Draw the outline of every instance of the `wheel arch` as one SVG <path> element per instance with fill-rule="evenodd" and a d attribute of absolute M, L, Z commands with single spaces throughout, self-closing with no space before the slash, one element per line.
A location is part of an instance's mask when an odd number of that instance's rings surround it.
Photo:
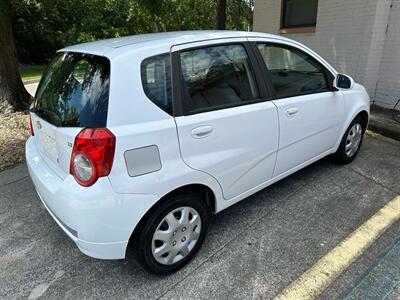
<path fill-rule="evenodd" d="M 369 117 L 369 107 L 365 106 L 362 106 L 357 109 L 352 112 L 354 113 L 349 114 L 344 123 L 339 136 L 335 147 L 335 151 L 337 150 L 339 146 L 344 134 L 351 123 L 357 116 L 361 117 L 364 123 L 366 129 L 368 125 Z"/>
<path fill-rule="evenodd" d="M 208 209 L 210 213 L 217 213 L 217 201 L 216 196 L 213 190 L 208 186 L 204 184 L 198 183 L 191 183 L 193 184 L 188 184 L 178 187 L 161 197 L 142 217 L 133 230 L 129 239 L 127 249 L 132 248 L 134 240 L 143 228 L 145 223 L 154 211 L 161 205 L 166 201 L 175 195 L 186 193 L 197 193 L 204 202 Z"/>
<path fill-rule="evenodd" d="M 365 110 L 363 110 L 359 112 L 353 119 L 359 116 L 360 116 L 363 121 L 364 128 L 366 131 L 366 129 L 368 125 L 369 119 L 369 115 L 367 111 Z"/>

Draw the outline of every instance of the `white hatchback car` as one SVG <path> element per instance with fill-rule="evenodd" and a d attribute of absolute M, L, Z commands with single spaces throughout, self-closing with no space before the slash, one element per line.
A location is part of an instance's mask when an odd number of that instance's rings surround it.
<path fill-rule="evenodd" d="M 31 135 L 26 144 L 26 160 L 33 183 L 43 204 L 57 223 L 86 255 L 103 259 L 125 259 L 128 244 L 133 248 L 140 263 L 151 272 L 162 274 L 174 271 L 186 264 L 199 249 L 205 237 L 210 213 L 217 213 L 256 192 L 322 158 L 332 154 L 339 163 L 347 163 L 353 160 L 358 151 L 368 122 L 370 101 L 365 89 L 346 75 L 339 74 L 320 56 L 300 43 L 278 36 L 261 33 L 218 31 L 195 31 L 141 35 L 82 44 L 60 49 L 40 82 L 31 111 Z"/>

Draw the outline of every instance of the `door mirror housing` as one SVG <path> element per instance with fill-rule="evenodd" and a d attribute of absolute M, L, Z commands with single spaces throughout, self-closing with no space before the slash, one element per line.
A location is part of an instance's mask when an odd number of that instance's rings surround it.
<path fill-rule="evenodd" d="M 344 74 L 337 74 L 334 81 L 334 87 L 338 89 L 350 89 L 352 88 L 354 84 L 354 80 L 349 76 Z"/>

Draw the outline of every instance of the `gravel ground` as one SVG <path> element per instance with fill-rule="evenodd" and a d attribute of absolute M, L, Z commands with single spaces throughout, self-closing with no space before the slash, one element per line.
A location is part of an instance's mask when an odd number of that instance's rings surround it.
<path fill-rule="evenodd" d="M 17 112 L 19 113 L 15 113 L 4 115 L 0 114 L 0 171 L 10 167 L 16 164 L 24 161 L 24 146 L 26 139 L 30 136 L 29 121 L 29 117 L 27 113 Z"/>

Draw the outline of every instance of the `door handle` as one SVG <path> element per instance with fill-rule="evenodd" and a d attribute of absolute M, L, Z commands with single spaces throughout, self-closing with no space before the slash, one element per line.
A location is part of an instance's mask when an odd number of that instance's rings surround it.
<path fill-rule="evenodd" d="M 286 115 L 290 117 L 296 115 L 299 111 L 297 107 L 292 107 L 286 110 Z"/>
<path fill-rule="evenodd" d="M 202 138 L 207 136 L 210 135 L 213 130 L 212 126 L 202 126 L 192 129 L 191 134 L 193 138 Z"/>

